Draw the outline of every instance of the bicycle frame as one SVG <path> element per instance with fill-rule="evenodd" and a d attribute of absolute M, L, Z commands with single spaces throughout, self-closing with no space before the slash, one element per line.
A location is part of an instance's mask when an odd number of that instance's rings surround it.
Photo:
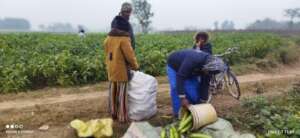
<path fill-rule="evenodd" d="M 230 70 L 230 69 L 227 63 L 225 63 L 225 70 L 219 73 L 212 76 L 212 79 L 210 83 L 211 87 L 214 87 L 212 88 L 217 89 L 217 86 L 224 83 L 222 82 L 227 80 L 225 80 L 225 76 Z"/>
<path fill-rule="evenodd" d="M 220 58 L 222 59 L 225 65 L 225 70 L 217 74 L 213 75 L 211 80 L 210 83 L 210 87 L 213 88 L 213 92 L 215 93 L 218 88 L 217 86 L 222 85 L 222 89 L 221 87 L 222 90 L 224 85 L 223 86 L 224 81 L 228 81 L 230 80 L 226 80 L 226 73 L 227 75 L 230 71 L 231 70 L 229 65 L 227 61 L 222 58 L 224 56 L 232 53 L 236 51 L 238 49 L 236 48 L 231 48 L 227 49 L 225 53 L 218 55 L 214 55 L 215 57 Z M 228 77 L 227 79 L 229 79 Z"/>
<path fill-rule="evenodd" d="M 234 48 L 230 48 L 226 50 L 223 54 L 218 55 L 214 55 L 215 57 L 220 58 L 221 58 L 224 63 L 225 65 L 225 69 L 217 74 L 211 76 L 211 79 L 209 85 L 209 94 L 207 102 L 209 103 L 210 102 L 212 98 L 212 94 L 216 94 L 219 93 L 219 89 L 221 93 L 226 87 L 229 91 L 229 92 L 234 98 L 239 99 L 240 95 L 240 90 L 237 79 L 236 78 L 232 73 L 231 69 L 226 59 L 223 59 L 222 57 L 226 55 L 230 54 L 234 52 L 239 48 L 235 47 Z M 231 80 L 232 78 L 232 83 L 234 83 L 237 89 L 238 94 L 236 95 L 232 93 L 231 88 Z"/>

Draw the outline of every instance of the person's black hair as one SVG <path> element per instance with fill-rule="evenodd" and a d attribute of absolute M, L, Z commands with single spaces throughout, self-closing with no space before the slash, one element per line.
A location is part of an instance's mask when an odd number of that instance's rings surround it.
<path fill-rule="evenodd" d="M 196 43 L 201 39 L 205 41 L 205 43 L 208 41 L 209 37 L 208 33 L 204 32 L 199 32 L 195 35 L 195 39 Z"/>

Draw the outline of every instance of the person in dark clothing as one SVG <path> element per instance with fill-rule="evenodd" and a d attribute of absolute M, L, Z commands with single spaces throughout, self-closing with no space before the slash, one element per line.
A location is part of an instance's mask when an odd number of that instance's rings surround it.
<path fill-rule="evenodd" d="M 205 32 L 198 32 L 195 36 L 195 46 L 194 44 L 193 49 L 200 50 L 204 52 L 209 53 L 211 56 L 212 54 L 212 45 L 208 42 L 209 38 L 209 35 Z"/>
<path fill-rule="evenodd" d="M 81 38 L 85 38 L 85 29 L 81 26 L 79 24 L 78 29 L 78 34 Z"/>
<path fill-rule="evenodd" d="M 130 17 L 133 9 L 131 4 L 127 2 L 126 2 L 122 4 L 121 10 L 119 14 L 120 15 L 115 16 L 112 22 L 111 23 L 111 28 L 117 28 L 118 23 L 116 22 L 124 22 L 124 26 L 129 26 L 129 30 L 128 30 L 130 37 L 131 41 L 131 45 L 134 50 L 135 48 L 135 38 L 133 30 L 131 24 L 129 22 Z"/>
<path fill-rule="evenodd" d="M 121 17 L 117 17 L 114 21 L 114 26 L 108 34 L 107 38 L 104 41 L 104 48 L 105 62 L 107 71 L 107 75 L 109 82 L 109 94 L 108 105 L 110 114 L 112 118 L 117 120 L 121 122 L 129 122 L 128 107 L 128 88 L 129 82 L 131 78 L 130 70 L 137 70 L 139 67 L 134 51 L 131 45 L 131 41 L 129 32 L 130 28 L 128 21 Z"/>
<path fill-rule="evenodd" d="M 199 50 L 199 51 L 191 49 L 185 49 L 173 53 L 168 57 L 167 62 L 167 72 L 170 85 L 173 111 L 174 116 L 177 117 L 179 110 L 181 106 L 187 107 L 191 104 L 198 104 L 202 102 L 200 97 L 201 92 L 199 90 L 199 84 L 197 80 L 192 78 L 204 75 L 202 74 L 216 73 L 216 71 L 220 71 L 224 70 L 224 63 L 218 59 L 204 52 Z"/>
<path fill-rule="evenodd" d="M 195 42 L 195 46 L 194 44 L 193 49 L 198 50 L 200 50 L 209 54 L 212 55 L 212 45 L 208 42 L 209 38 L 209 37 L 208 33 L 204 32 L 198 32 L 195 36 L 194 38 Z M 200 96 L 203 101 L 207 101 L 208 97 L 208 93 L 210 81 L 211 76 L 208 74 L 206 75 L 202 75 L 200 79 L 200 82 L 201 96 Z"/>
<path fill-rule="evenodd" d="M 111 28 L 112 30 L 117 28 L 118 30 L 122 30 L 129 33 L 129 36 L 130 34 L 129 32 L 131 27 L 130 28 L 130 23 L 122 17 L 120 16 L 116 16 L 113 21 L 113 25 L 114 24 L 112 28 Z"/>

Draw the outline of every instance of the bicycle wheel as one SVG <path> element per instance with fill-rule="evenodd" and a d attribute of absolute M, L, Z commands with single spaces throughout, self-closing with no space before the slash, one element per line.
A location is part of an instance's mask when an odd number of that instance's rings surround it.
<path fill-rule="evenodd" d="M 232 97 L 233 97 L 238 100 L 239 100 L 239 99 L 241 95 L 239 84 L 237 79 L 235 75 L 230 71 L 226 74 L 225 81 L 225 86 Z"/>
<path fill-rule="evenodd" d="M 212 99 L 212 94 L 210 90 L 208 93 L 208 100 L 207 98 L 206 103 L 210 103 Z"/>
<path fill-rule="evenodd" d="M 216 94 L 216 90 L 217 92 L 216 87 L 216 80 L 215 75 L 212 75 L 211 78 L 209 85 L 208 96 L 208 100 L 207 98 L 206 103 L 210 103 L 214 94 Z"/>

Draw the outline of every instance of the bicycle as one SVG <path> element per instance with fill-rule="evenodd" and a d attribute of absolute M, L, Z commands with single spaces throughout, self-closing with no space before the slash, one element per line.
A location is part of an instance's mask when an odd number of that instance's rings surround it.
<path fill-rule="evenodd" d="M 211 76 L 210 84 L 209 85 L 208 98 L 207 103 L 208 103 L 212 100 L 212 96 L 217 94 L 225 90 L 225 89 L 229 92 L 231 96 L 238 100 L 240 99 L 241 93 L 239 83 L 236 77 L 232 71 L 228 63 L 222 58 L 226 55 L 233 54 L 231 53 L 237 52 L 238 48 L 239 47 L 235 47 L 231 48 L 228 48 L 223 54 L 215 55 L 214 56 L 222 59 L 225 64 L 225 70 L 217 74 Z"/>

